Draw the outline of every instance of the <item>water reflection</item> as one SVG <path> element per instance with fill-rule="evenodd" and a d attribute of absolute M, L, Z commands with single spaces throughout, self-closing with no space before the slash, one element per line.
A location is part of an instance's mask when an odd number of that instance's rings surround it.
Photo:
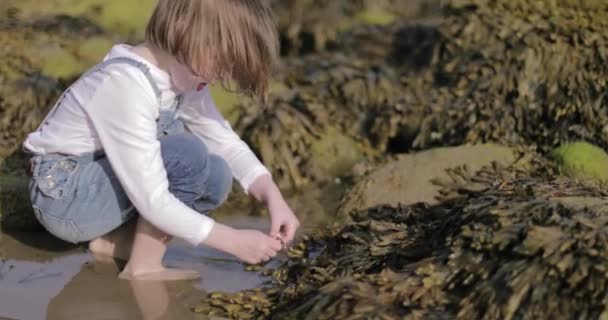
<path fill-rule="evenodd" d="M 204 298 L 205 292 L 217 290 L 231 292 L 261 286 L 267 279 L 255 273 L 245 272 L 242 265 L 228 255 L 209 248 L 193 248 L 182 242 L 176 241 L 170 244 L 165 261 L 166 265 L 197 270 L 201 275 L 201 280 L 174 282 L 131 281 L 122 280 L 117 277 L 120 266 L 112 261 L 95 261 L 91 255 L 81 247 L 67 245 L 45 234 L 0 234 L 0 318 L 36 320 L 41 319 L 57 320 L 106 319 L 196 319 L 201 316 L 191 313 L 191 308 Z M 268 226 L 265 218 L 242 218 L 228 223 L 237 227 L 251 227 L 264 230 Z"/>
<path fill-rule="evenodd" d="M 52 320 L 75 319 L 142 319 L 146 320 L 169 319 L 193 319 L 194 315 L 190 311 L 191 305 L 203 298 L 203 292 L 195 288 L 194 283 L 189 282 L 132 281 L 118 280 L 117 275 L 119 270 L 115 264 L 95 262 L 85 264 L 80 271 L 65 287 L 58 295 L 51 299 L 48 308 L 47 319 Z"/>

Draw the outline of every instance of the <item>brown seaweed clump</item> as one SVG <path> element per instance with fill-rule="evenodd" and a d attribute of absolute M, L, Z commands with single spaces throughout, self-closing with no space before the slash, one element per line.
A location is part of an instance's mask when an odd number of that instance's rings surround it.
<path fill-rule="evenodd" d="M 404 76 L 416 71 L 431 70 L 437 63 L 441 41 L 441 35 L 439 31 L 440 18 L 421 20 L 399 20 L 390 25 L 376 25 L 370 24 L 357 26 L 349 30 L 340 33 L 332 46 L 326 51 L 346 55 L 354 59 L 363 60 L 370 64 L 383 64 L 399 71 Z"/>
<path fill-rule="evenodd" d="M 445 193 L 456 193 L 461 196 L 434 206 L 419 204 L 402 207 L 379 207 L 352 213 L 350 222 L 324 236 L 311 237 L 292 249 L 286 262 L 273 272 L 276 282 L 269 288 L 232 294 L 213 293 L 194 311 L 241 319 L 537 319 L 597 318 L 608 313 L 605 291 L 608 284 L 605 267 L 608 262 L 607 215 L 608 194 L 604 190 L 582 185 L 574 181 L 555 177 L 554 169 L 538 156 L 527 154 L 511 167 L 489 166 L 474 174 L 462 168 L 452 170 L 452 181 L 443 183 Z"/>

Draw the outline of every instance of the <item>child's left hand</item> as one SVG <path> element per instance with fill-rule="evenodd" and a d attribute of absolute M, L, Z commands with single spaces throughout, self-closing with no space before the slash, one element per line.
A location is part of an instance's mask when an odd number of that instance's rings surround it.
<path fill-rule="evenodd" d="M 277 238 L 281 240 L 284 246 L 285 246 L 293 240 L 296 232 L 300 225 L 299 221 L 284 199 L 280 198 L 269 201 L 268 208 L 271 219 L 271 227 L 269 235 L 273 238 Z"/>

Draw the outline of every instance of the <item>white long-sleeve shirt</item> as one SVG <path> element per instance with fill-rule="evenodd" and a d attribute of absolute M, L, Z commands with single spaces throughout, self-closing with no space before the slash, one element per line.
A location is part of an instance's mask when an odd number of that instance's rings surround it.
<path fill-rule="evenodd" d="M 206 239 L 214 224 L 212 219 L 191 209 L 170 193 L 166 172 L 162 161 L 160 144 L 157 138 L 156 120 L 164 106 L 172 104 L 177 94 L 172 89 L 170 75 L 132 52 L 128 45 L 115 45 L 104 60 L 120 57 L 127 57 L 143 63 L 149 68 L 151 76 L 160 91 L 160 100 L 144 73 L 133 65 L 118 63 L 105 66 L 102 70 L 85 75 L 68 90 L 56 111 L 37 131 L 30 133 L 24 143 L 25 148 L 36 154 L 46 154 L 57 153 L 69 155 L 80 155 L 103 149 L 120 183 L 138 212 L 148 221 L 163 232 L 185 240 L 195 246 Z M 177 114 L 189 131 L 204 141 L 210 152 L 217 154 L 227 161 L 235 177 L 246 192 L 256 178 L 269 172 L 250 149 L 233 130 L 217 109 L 207 87 L 201 91 L 184 93 Z"/>

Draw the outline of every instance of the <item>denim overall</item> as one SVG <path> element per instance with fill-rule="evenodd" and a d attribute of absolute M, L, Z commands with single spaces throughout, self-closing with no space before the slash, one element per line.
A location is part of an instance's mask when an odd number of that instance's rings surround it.
<path fill-rule="evenodd" d="M 30 185 L 30 199 L 36 218 L 50 233 L 61 239 L 74 243 L 89 241 L 108 233 L 136 216 L 137 212 L 131 203 L 117 178 L 113 172 L 112 167 L 102 150 L 96 152 L 76 156 L 55 154 L 33 155 L 30 161 L 32 174 Z M 168 178 L 170 192 L 191 208 L 204 214 L 217 207 L 226 200 L 232 185 L 232 173 L 227 163 L 219 156 L 210 154 L 202 141 L 185 130 L 183 122 L 177 118 L 176 113 L 180 101 L 179 97 L 168 108 L 162 108 L 157 123 L 157 136 L 161 145 L 161 154 Z M 133 65 L 145 74 L 155 92 L 160 104 L 161 93 L 151 76 L 148 67 L 139 61 L 122 57 L 105 61 L 83 75 L 84 77 L 111 64 L 120 63 Z M 54 114 L 65 94 L 65 92 L 39 128 Z"/>

